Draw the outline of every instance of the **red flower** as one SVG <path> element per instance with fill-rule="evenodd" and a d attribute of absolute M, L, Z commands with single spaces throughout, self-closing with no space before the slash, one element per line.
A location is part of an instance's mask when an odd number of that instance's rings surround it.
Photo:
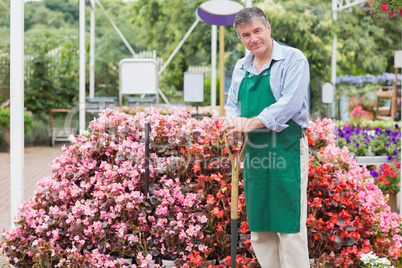
<path fill-rule="evenodd" d="M 381 10 L 385 12 L 389 9 L 388 8 L 387 4 L 386 4 L 382 6 L 381 9 Z"/>
<path fill-rule="evenodd" d="M 241 227 L 240 225 L 241 231 L 239 232 L 243 233 L 245 233 L 249 232 L 248 226 L 246 222 L 241 222 Z"/>
<path fill-rule="evenodd" d="M 339 215 L 341 217 L 345 219 L 349 218 L 350 214 L 349 216 L 349 213 L 344 209 L 343 208 Z"/>
<path fill-rule="evenodd" d="M 385 178 L 384 183 L 386 186 L 389 186 L 390 182 L 387 178 L 386 180 Z"/>
<path fill-rule="evenodd" d="M 222 194 L 220 190 L 219 193 L 218 191 L 216 198 L 217 196 L 217 199 L 221 200 L 226 196 Z"/>
<path fill-rule="evenodd" d="M 311 202 L 312 206 L 317 207 L 322 207 L 321 198 L 315 197 L 313 202 L 312 203 Z"/>
<path fill-rule="evenodd" d="M 188 256 L 190 260 L 190 261 L 196 265 L 202 264 L 203 263 L 203 259 L 200 255 L 200 252 L 198 252 L 194 250 L 193 251 L 194 255 L 192 254 L 191 254 Z"/>
<path fill-rule="evenodd" d="M 334 242 L 336 238 L 335 234 L 334 236 L 333 234 L 330 239 L 330 242 Z"/>
<path fill-rule="evenodd" d="M 218 218 L 222 218 L 224 214 L 224 211 L 223 210 L 219 210 L 219 209 L 220 208 L 216 207 L 210 212 Z"/>
<path fill-rule="evenodd" d="M 231 256 L 228 256 L 223 259 L 223 260 L 227 266 L 230 266 L 231 264 Z"/>
<path fill-rule="evenodd" d="M 215 203 L 215 199 L 213 195 L 212 194 L 208 194 L 207 197 L 207 203 L 210 204 L 214 204 Z"/>
<path fill-rule="evenodd" d="M 383 164 L 382 167 L 383 170 L 388 170 L 390 167 L 390 165 L 388 164 Z"/>
<path fill-rule="evenodd" d="M 398 14 L 401 16 L 402 16 L 402 10 L 400 10 Z"/>
<path fill-rule="evenodd" d="M 373 1 L 369 1 L 365 4 L 367 5 L 370 5 Z"/>
<path fill-rule="evenodd" d="M 193 172 L 196 173 L 201 170 L 201 168 L 199 162 L 195 162 L 193 168 Z"/>

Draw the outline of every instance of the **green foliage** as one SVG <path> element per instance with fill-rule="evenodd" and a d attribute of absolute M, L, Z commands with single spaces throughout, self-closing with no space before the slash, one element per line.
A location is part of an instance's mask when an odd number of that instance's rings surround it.
<path fill-rule="evenodd" d="M 41 36 L 34 36 L 28 43 L 26 49 L 27 54 L 33 56 L 29 63 L 31 72 L 28 76 L 25 82 L 25 103 L 26 107 L 47 123 L 51 109 L 64 108 L 64 109 L 73 107 L 74 101 L 78 95 L 78 57 L 77 50 L 78 41 L 76 36 L 57 36 L 46 32 Z"/>
<path fill-rule="evenodd" d="M 6 47 L 0 47 L 0 103 L 2 103 L 8 100 L 9 99 L 10 89 L 9 87 L 10 83 L 9 84 L 10 78 L 10 63 L 9 52 L 9 48 L 8 46 Z"/>
<path fill-rule="evenodd" d="M 301 50 L 309 60 L 311 77 L 311 114 L 322 109 L 321 96 L 322 82 L 330 80 L 330 66 L 333 35 L 337 34 L 337 74 L 356 74 L 393 72 L 393 51 L 400 48 L 400 30 L 393 24 L 391 19 L 382 22 L 374 19 L 368 11 L 362 11 L 358 6 L 339 12 L 336 24 L 332 19 L 331 1 L 313 0 L 294 1 L 289 0 L 254 0 L 252 4 L 262 8 L 266 13 L 272 27 L 272 38 Z M 196 19 L 195 10 L 205 0 L 177 0 L 173 1 L 155 0 L 122 1 L 118 0 L 102 0 L 102 4 L 135 51 L 156 50 L 158 55 L 166 61 Z M 36 49 L 36 54 L 45 53 L 65 43 L 72 48 L 72 42 L 77 42 L 78 10 L 77 0 L 44 0 L 25 3 L 25 23 L 27 54 L 33 51 L 32 42 L 40 42 L 39 36 L 44 35 L 42 41 L 47 48 Z M 46 69 L 46 56 L 35 59 L 38 69 L 31 81 L 26 81 L 26 86 L 31 87 L 32 82 L 40 92 L 32 92 L 32 88 L 27 88 L 30 104 L 45 115 L 48 106 L 56 106 L 56 102 L 63 98 L 59 106 L 67 106 L 73 103 L 72 91 L 77 92 L 77 43 L 71 56 L 62 60 L 67 64 L 62 63 Z M 95 70 L 96 79 L 95 96 L 118 96 L 119 61 L 132 56 L 102 11 L 97 5 L 96 12 L 96 49 Z M 160 82 L 161 89 L 166 92 L 182 91 L 183 73 L 189 65 L 209 65 L 211 48 L 211 26 L 201 21 L 191 34 L 162 75 Z M 226 69 L 230 70 L 238 59 L 243 56 L 244 47 L 237 37 L 233 28 L 229 26 L 225 28 L 225 55 Z M 9 45 L 10 0 L 0 0 L 0 45 Z M 0 60 L 0 100 L 8 99 L 8 64 Z M 53 101 L 42 106 L 39 100 L 47 89 Z M 348 89 L 337 87 L 337 96 L 347 93 Z M 86 24 L 89 28 L 90 8 L 86 7 Z M 1 48 L 2 53 L 8 53 L 8 48 Z M 52 36 L 55 40 L 49 41 L 47 36 Z"/>
<path fill-rule="evenodd" d="M 311 109 L 318 110 L 321 105 L 321 89 L 323 81 L 330 81 L 332 42 L 335 33 L 337 37 L 337 73 L 355 75 L 369 73 L 382 73 L 388 70 L 393 73 L 393 51 L 398 49 L 400 42 L 394 42 L 400 39 L 400 34 L 396 26 L 388 22 L 381 25 L 378 21 L 374 20 L 369 12 L 361 10 L 357 5 L 350 10 L 339 11 L 336 25 L 332 19 L 331 1 L 325 2 L 314 0 L 296 1 L 286 0 L 282 1 L 268 0 L 258 6 L 265 11 L 272 27 L 272 37 L 277 40 L 299 49 L 305 54 L 309 61 L 311 76 Z M 337 90 L 337 97 L 345 93 L 344 88 Z"/>
<path fill-rule="evenodd" d="M 311 78 L 310 86 L 311 92 L 311 108 L 318 111 L 321 105 L 321 86 L 322 82 L 329 79 L 331 59 L 331 47 L 334 29 L 334 25 L 331 19 L 331 3 L 313 0 L 305 1 L 292 1 L 290 0 L 280 1 L 269 0 L 257 6 L 264 10 L 271 25 L 272 31 L 271 36 L 276 40 L 301 50 L 305 55 L 309 61 Z"/>
<path fill-rule="evenodd" d="M 400 48 L 400 42 L 395 41 L 400 39 L 400 32 L 395 25 L 388 22 L 381 25 L 379 21 L 373 19 L 370 13 L 362 11 L 358 7 L 354 7 L 351 12 L 345 11 L 338 14 L 339 27 L 337 28 L 338 34 L 338 68 L 339 74 L 344 74 L 357 75 L 369 73 L 373 74 L 386 72 L 387 71 L 393 73 L 394 71 L 393 67 L 394 51 Z"/>
<path fill-rule="evenodd" d="M 200 0 L 194 1 L 186 0 L 184 1 L 142 0 L 130 3 L 133 7 L 134 13 L 132 17 L 132 22 L 135 28 L 148 29 L 139 33 L 138 42 L 141 46 L 152 50 L 156 50 L 161 57 L 166 61 L 195 21 L 196 20 L 195 11 L 199 5 L 205 1 Z M 211 39 L 211 26 L 200 21 L 193 31 L 162 75 L 160 86 L 165 90 L 171 90 L 172 87 L 178 90 L 182 90 L 183 84 L 183 74 L 187 69 L 189 65 L 210 65 Z M 238 39 L 234 30 L 230 27 L 225 27 L 225 51 L 229 52 L 236 49 L 237 45 L 241 43 Z M 224 59 L 228 62 L 228 57 L 226 54 Z"/>
<path fill-rule="evenodd" d="M 1 109 L 0 110 L 0 126 L 5 126 L 8 128 L 10 128 L 10 107 L 5 107 Z M 29 131 L 33 123 L 33 119 L 31 114 L 26 111 L 24 111 L 24 131 L 27 132 Z"/>
<path fill-rule="evenodd" d="M 28 132 L 26 130 L 25 137 L 25 142 L 28 143 L 33 143 L 38 142 L 49 141 L 48 125 L 40 119 L 33 116 L 33 121 L 32 126 Z"/>
<path fill-rule="evenodd" d="M 52 0 L 43 0 L 44 4 L 48 9 L 61 14 L 63 18 L 63 20 L 67 22 L 72 24 L 76 24 L 79 19 L 79 11 L 77 3 L 77 1 L 65 0 L 66 1 Z"/>

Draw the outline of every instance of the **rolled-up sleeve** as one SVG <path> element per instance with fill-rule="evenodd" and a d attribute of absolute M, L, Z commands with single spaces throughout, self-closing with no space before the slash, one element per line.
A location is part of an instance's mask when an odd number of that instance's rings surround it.
<path fill-rule="evenodd" d="M 228 94 L 228 98 L 225 106 L 226 114 L 226 119 L 238 117 L 241 115 L 239 106 L 238 105 L 238 94 L 241 81 L 244 74 L 245 73 L 240 70 L 241 64 L 237 63 L 232 76 L 231 86 L 230 86 Z"/>

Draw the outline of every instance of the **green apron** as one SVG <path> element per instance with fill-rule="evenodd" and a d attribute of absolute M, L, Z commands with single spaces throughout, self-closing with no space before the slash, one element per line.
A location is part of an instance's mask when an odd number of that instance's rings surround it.
<path fill-rule="evenodd" d="M 247 146 L 244 153 L 244 183 L 247 214 L 250 231 L 256 232 L 265 231 L 284 233 L 296 233 L 300 231 L 300 196 L 301 192 L 300 179 L 300 135 L 302 130 L 300 126 L 292 120 L 289 119 L 287 128 L 278 133 L 267 128 L 257 129 L 250 132 Z M 248 71 L 240 84 L 238 101 L 242 117 L 250 118 L 257 116 L 267 107 L 276 102 L 270 86 L 270 67 L 266 75 L 257 75 L 249 77 Z"/>

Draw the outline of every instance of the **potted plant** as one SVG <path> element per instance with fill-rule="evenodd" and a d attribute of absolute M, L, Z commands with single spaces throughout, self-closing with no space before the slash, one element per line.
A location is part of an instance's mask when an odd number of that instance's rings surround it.
<path fill-rule="evenodd" d="M 349 102 L 350 113 L 350 117 L 352 121 L 361 121 L 362 119 L 373 120 L 375 116 L 375 103 L 371 100 L 362 95 L 363 96 L 353 96 Z"/>
<path fill-rule="evenodd" d="M 388 200 L 388 204 L 393 212 L 397 212 L 397 200 L 396 196 L 400 189 L 400 164 L 395 158 L 392 164 L 384 164 L 380 166 L 378 170 L 371 170 L 370 172 L 374 179 L 376 184 L 384 193 L 389 195 Z"/>
<path fill-rule="evenodd" d="M 8 146 L 10 143 L 10 102 L 8 99 L 7 101 L 0 105 L 0 126 L 2 127 L 3 135 L 3 140 Z M 30 111 L 24 110 L 24 131 L 25 133 L 29 131 L 32 125 L 33 121 L 32 114 Z"/>

